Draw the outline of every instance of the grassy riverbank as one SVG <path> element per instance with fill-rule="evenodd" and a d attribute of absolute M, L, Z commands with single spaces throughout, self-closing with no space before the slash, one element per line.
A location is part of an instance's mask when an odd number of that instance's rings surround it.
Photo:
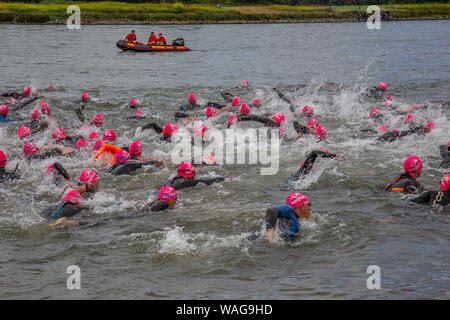
<path fill-rule="evenodd" d="M 38 4 L 18 3 L 6 3 L 0 2 L 0 23 L 65 23 L 69 16 L 66 12 L 68 5 L 75 4 L 80 7 L 82 24 L 116 24 L 167 23 L 257 23 L 280 22 L 323 22 L 346 21 L 358 21 L 358 12 L 365 13 L 367 6 L 301 6 L 267 5 L 224 6 L 201 4 L 194 4 L 184 5 L 180 3 L 170 4 L 141 4 L 114 2 L 67 2 Z M 382 11 L 389 11 L 391 20 L 438 19 L 450 19 L 450 3 L 428 3 L 427 4 L 401 5 L 389 5 L 381 6 Z"/>

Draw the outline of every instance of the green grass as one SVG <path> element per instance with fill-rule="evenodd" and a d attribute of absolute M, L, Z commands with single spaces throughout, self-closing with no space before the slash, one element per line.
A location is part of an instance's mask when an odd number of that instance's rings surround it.
<path fill-rule="evenodd" d="M 206 22 L 241 21 L 254 22 L 277 21 L 355 21 L 358 9 L 362 12 L 366 11 L 367 6 L 303 6 L 267 5 L 219 6 L 204 4 L 190 4 L 186 5 L 181 3 L 161 4 L 142 3 L 142 4 L 114 2 L 70 2 L 79 6 L 81 10 L 81 16 L 82 22 L 88 20 L 92 22 L 99 21 L 111 21 L 124 20 L 151 23 L 156 22 Z M 59 21 L 64 22 L 69 16 L 66 12 L 69 2 L 57 3 L 48 1 L 48 3 L 33 4 L 25 3 L 0 3 L 0 23 L 42 23 Z M 428 4 L 394 5 L 382 6 L 382 10 L 389 10 L 393 19 L 425 18 L 450 18 L 450 4 L 438 3 L 426 3 Z"/>

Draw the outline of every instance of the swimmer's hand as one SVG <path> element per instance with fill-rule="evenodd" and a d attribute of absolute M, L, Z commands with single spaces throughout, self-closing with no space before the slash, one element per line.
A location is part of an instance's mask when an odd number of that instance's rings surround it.
<path fill-rule="evenodd" d="M 344 161 L 346 160 L 345 155 L 342 151 L 340 151 L 336 153 L 336 155 L 335 159 L 338 161 Z"/>
<path fill-rule="evenodd" d="M 232 178 L 231 176 L 227 176 L 225 177 L 230 179 L 231 182 Z"/>
<path fill-rule="evenodd" d="M 271 88 L 275 91 L 278 91 L 278 88 L 276 87 Z"/>

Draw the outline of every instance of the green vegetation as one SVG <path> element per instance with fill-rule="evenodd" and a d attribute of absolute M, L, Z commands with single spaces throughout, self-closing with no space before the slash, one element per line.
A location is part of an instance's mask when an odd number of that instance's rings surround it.
<path fill-rule="evenodd" d="M 5 23 L 65 23 L 69 15 L 66 12 L 68 5 L 75 4 L 80 7 L 82 23 L 159 23 L 163 22 L 182 23 L 254 22 L 301 21 L 357 21 L 358 11 L 364 13 L 368 6 L 309 6 L 269 5 L 225 5 L 202 4 L 165 3 L 161 4 L 151 3 L 97 2 L 51 2 L 47 0 L 43 3 L 36 4 L 24 3 L 0 3 L 0 22 Z M 392 19 L 428 19 L 437 18 L 448 19 L 450 15 L 450 3 L 423 3 L 421 4 L 407 4 L 385 5 L 381 6 L 383 11 L 390 11 Z"/>

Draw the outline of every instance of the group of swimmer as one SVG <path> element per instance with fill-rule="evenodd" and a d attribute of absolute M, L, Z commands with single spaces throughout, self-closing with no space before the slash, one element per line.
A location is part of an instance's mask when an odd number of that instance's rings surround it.
<path fill-rule="evenodd" d="M 57 157 L 82 157 L 87 154 L 94 159 L 92 166 L 83 170 L 75 182 L 60 162 L 55 162 L 47 168 L 47 173 L 52 176 L 52 182 L 67 192 L 60 203 L 42 213 L 48 220 L 50 226 L 75 225 L 80 223 L 71 219 L 75 215 L 89 209 L 84 202 L 95 194 L 99 188 L 99 178 L 95 168 L 106 168 L 106 172 L 112 175 L 130 174 L 144 166 L 163 167 L 177 167 L 176 175 L 160 188 L 157 194 L 157 200 L 147 205 L 143 211 L 155 212 L 175 208 L 178 196 L 177 191 L 201 184 L 209 185 L 222 182 L 232 178 L 226 176 L 204 179 L 196 178 L 196 168 L 206 168 L 218 165 L 214 156 L 210 154 L 204 157 L 202 163 L 197 163 L 193 160 L 176 165 L 169 160 L 143 156 L 143 147 L 141 141 L 134 141 L 128 146 L 115 147 L 116 135 L 112 129 L 105 130 L 101 136 L 97 133 L 103 127 L 103 116 L 96 113 L 89 122 L 83 113 L 92 102 L 88 93 L 84 92 L 74 110 L 82 126 L 76 133 L 66 133 L 64 129 L 57 127 L 57 121 L 53 116 L 49 103 L 45 101 L 46 97 L 41 93 L 56 91 L 55 86 L 33 91 L 28 86 L 21 92 L 12 91 L 0 95 L 9 101 L 0 105 L 0 123 L 21 123 L 25 119 L 9 117 L 10 111 L 18 111 L 37 101 L 37 108 L 30 113 L 30 120 L 18 127 L 18 138 L 22 141 L 24 158 L 28 161 Z M 314 109 L 309 106 L 300 107 L 297 101 L 292 101 L 275 86 L 273 90 L 283 102 L 288 104 L 291 116 L 295 119 L 290 122 L 296 133 L 294 137 L 288 137 L 285 129 L 287 124 L 285 115 L 281 113 L 267 114 L 261 112 L 262 102 L 255 98 L 251 103 L 242 103 L 241 98 L 229 92 L 221 92 L 224 103 L 208 102 L 203 105 L 198 104 L 196 94 L 190 93 L 187 103 L 180 106 L 175 113 L 173 122 L 166 121 L 162 124 L 150 122 L 140 127 L 140 131 L 151 130 L 160 136 L 161 143 L 171 143 L 174 134 L 178 132 L 180 126 L 193 127 L 192 142 L 198 138 L 204 144 L 209 142 L 208 128 L 203 124 L 197 124 L 193 113 L 204 109 L 206 118 L 212 121 L 220 121 L 223 114 L 229 113 L 226 123 L 227 128 L 237 128 L 241 122 L 252 121 L 261 123 L 267 127 L 276 129 L 284 144 L 294 142 L 306 136 L 312 136 L 318 144 L 317 150 L 312 151 L 301 164 L 298 170 L 289 177 L 288 183 L 292 183 L 307 176 L 313 168 L 315 162 L 319 157 L 345 161 L 344 152 L 331 152 L 325 148 L 327 130 L 314 116 Z M 362 130 L 361 135 L 373 135 L 380 143 L 396 141 L 409 134 L 426 134 L 435 128 L 435 123 L 417 124 L 412 120 L 415 112 L 427 107 L 426 105 L 415 105 L 405 113 L 397 109 L 390 94 L 384 103 L 382 95 L 387 89 L 387 84 L 379 83 L 376 87 L 369 89 L 365 94 L 381 104 L 382 112 L 373 107 L 368 116 L 374 121 L 374 128 Z M 267 209 L 265 221 L 266 227 L 265 237 L 272 242 L 282 239 L 289 241 L 297 239 L 300 233 L 300 220 L 311 218 L 311 203 L 305 195 L 295 192 L 288 195 L 285 203 Z M 403 172 L 386 187 L 384 191 L 399 192 L 413 195 L 411 200 L 417 203 L 427 203 L 434 207 L 441 206 L 446 210 L 450 210 L 450 174 L 446 174 L 440 181 L 440 189 L 435 191 L 426 191 L 418 181 L 423 167 L 421 159 L 415 155 L 404 159 Z M 403 117 L 405 123 L 411 127 L 406 130 L 388 130 L 383 124 L 383 116 L 388 114 Z M 18 165 L 11 171 L 6 170 L 7 154 L 0 149 L 0 182 L 21 178 L 17 173 Z M 38 148 L 32 141 L 33 136 L 41 134 L 51 127 L 56 127 L 50 134 L 54 143 Z M 450 141 L 440 147 L 443 168 L 450 168 Z M 140 110 L 126 120 L 146 119 L 146 115 Z M 136 99 L 132 99 L 125 107 L 132 109 L 138 109 L 140 105 Z M 240 87 L 245 88 L 249 86 L 248 81 L 241 81 Z"/>
<path fill-rule="evenodd" d="M 157 39 L 154 33 L 155 32 L 151 32 L 148 40 L 147 45 L 167 45 L 166 40 L 161 32 L 158 34 L 158 38 Z M 137 44 L 144 45 L 145 44 L 137 40 L 137 36 L 136 35 L 135 30 L 131 30 L 130 34 L 125 35 L 127 36 L 123 39 L 131 43 L 135 43 Z"/>

